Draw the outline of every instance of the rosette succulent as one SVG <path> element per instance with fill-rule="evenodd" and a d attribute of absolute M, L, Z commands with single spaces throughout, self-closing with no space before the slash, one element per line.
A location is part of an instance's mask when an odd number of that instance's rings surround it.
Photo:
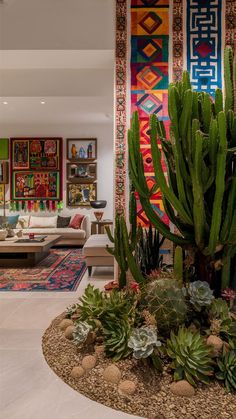
<path fill-rule="evenodd" d="M 208 283 L 205 281 L 196 281 L 191 283 L 187 289 L 187 295 L 189 296 L 190 302 L 193 306 L 195 310 L 200 312 L 204 306 L 205 307 L 206 307 L 211 305 L 213 298 L 214 300 L 213 292 L 210 288 Z"/>
<path fill-rule="evenodd" d="M 222 358 L 218 360 L 219 373 L 216 373 L 216 377 L 220 380 L 224 380 L 225 387 L 227 391 L 236 391 L 236 352 L 235 345 L 233 341 L 229 341 L 230 346 L 230 350 L 226 352 L 224 350 Z"/>
<path fill-rule="evenodd" d="M 172 368 L 175 370 L 174 375 L 175 380 L 179 380 L 186 379 L 191 385 L 196 386 L 198 381 L 208 384 L 210 378 L 213 374 L 214 370 L 211 355 L 212 348 L 206 344 L 199 332 L 194 333 L 182 326 L 180 327 L 177 335 L 176 336 L 172 330 L 169 341 L 167 339 L 167 352 L 172 361 Z"/>
<path fill-rule="evenodd" d="M 144 327 L 134 329 L 132 332 L 128 342 L 128 347 L 132 349 L 133 349 L 133 356 L 137 359 L 146 358 L 152 354 L 154 350 L 155 347 L 161 346 L 161 342 L 157 340 L 157 334 L 154 328 L 148 327 L 142 326 Z"/>
<path fill-rule="evenodd" d="M 92 329 L 92 326 L 86 322 L 84 321 L 83 323 L 82 321 L 77 323 L 75 331 L 73 333 L 73 342 L 78 345 L 82 344 L 87 338 L 89 334 Z"/>

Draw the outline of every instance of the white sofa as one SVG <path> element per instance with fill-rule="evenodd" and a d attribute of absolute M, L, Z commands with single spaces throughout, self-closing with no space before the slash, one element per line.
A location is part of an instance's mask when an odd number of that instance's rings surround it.
<path fill-rule="evenodd" d="M 18 224 L 14 230 L 16 234 L 21 229 L 24 235 L 28 235 L 29 233 L 33 233 L 43 235 L 60 235 L 61 239 L 57 243 L 57 245 L 83 245 L 89 237 L 91 233 L 91 226 L 90 217 L 87 215 L 85 215 L 82 221 L 80 229 L 76 229 L 68 227 L 61 228 L 53 227 L 32 227 L 24 227 L 22 228 L 19 222 L 22 218 L 28 217 L 26 216 L 19 216 Z M 45 222 L 50 217 L 45 217 Z"/>

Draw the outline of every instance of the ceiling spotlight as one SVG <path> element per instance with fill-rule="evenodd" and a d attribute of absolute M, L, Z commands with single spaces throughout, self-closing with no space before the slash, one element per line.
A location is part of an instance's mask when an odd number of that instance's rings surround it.
<path fill-rule="evenodd" d="M 8 105 L 8 102 L 7 101 L 3 101 L 4 106 L 5 105 Z"/>
<path fill-rule="evenodd" d="M 43 105 L 46 103 L 43 99 L 40 103 Z"/>

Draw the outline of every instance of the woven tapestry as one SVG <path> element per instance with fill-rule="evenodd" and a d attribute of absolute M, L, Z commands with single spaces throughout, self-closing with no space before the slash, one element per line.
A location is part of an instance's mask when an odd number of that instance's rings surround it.
<path fill-rule="evenodd" d="M 146 177 L 149 188 L 153 186 L 155 181 L 154 177 L 149 137 L 147 133 L 149 126 L 149 118 L 151 114 L 155 114 L 168 125 L 168 114 L 167 91 L 169 80 L 168 66 L 169 22 L 169 0 L 131 0 L 131 113 L 138 109 L 141 126 L 141 149 L 143 156 Z M 164 212 L 160 191 L 157 191 L 157 193 L 151 197 L 151 203 L 153 207 L 159 214 L 163 220 L 169 222 Z M 138 222 L 142 225 L 146 225 L 149 223 L 138 201 Z"/>
<path fill-rule="evenodd" d="M 225 5 L 225 44 L 230 46 L 231 44 L 232 48 L 236 49 L 236 0 L 226 0 Z"/>
<path fill-rule="evenodd" d="M 199 91 L 204 91 L 214 95 L 214 92 L 217 87 L 222 87 L 222 4 L 221 0 L 186 0 L 186 36 L 187 58 L 187 69 L 190 73 L 191 77 L 191 82 L 195 89 Z"/>
<path fill-rule="evenodd" d="M 126 209 L 126 192 L 127 172 L 126 168 L 127 164 L 126 152 L 127 154 L 126 139 L 127 124 L 126 117 L 126 96 L 127 92 L 126 88 L 127 82 L 127 0 L 116 0 L 116 57 L 115 80 L 116 91 L 115 92 L 115 157 L 115 213 L 123 213 Z"/>

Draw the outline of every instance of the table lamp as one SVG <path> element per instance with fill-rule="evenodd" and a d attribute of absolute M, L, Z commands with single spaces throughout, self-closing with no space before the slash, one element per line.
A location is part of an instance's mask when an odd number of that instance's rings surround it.
<path fill-rule="evenodd" d="M 90 201 L 90 204 L 92 208 L 97 209 L 101 209 L 106 207 L 107 203 L 107 201 L 105 200 L 98 200 L 94 201 Z M 97 221 L 100 222 L 102 219 L 104 212 L 102 211 L 94 211 L 94 215 Z"/>

